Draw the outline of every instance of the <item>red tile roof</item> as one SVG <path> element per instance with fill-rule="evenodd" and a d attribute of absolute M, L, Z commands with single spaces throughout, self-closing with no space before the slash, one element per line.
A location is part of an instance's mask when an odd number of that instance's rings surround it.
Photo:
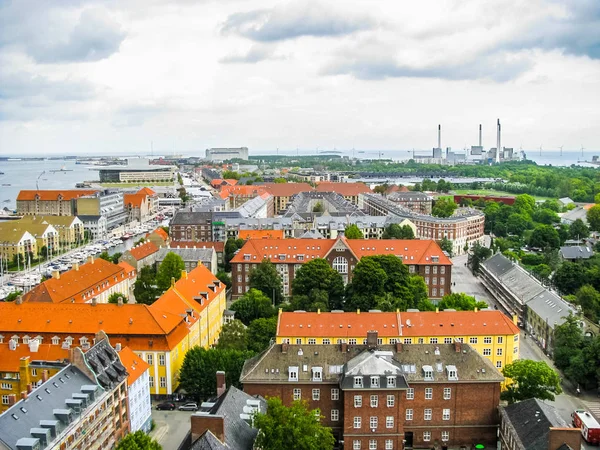
<path fill-rule="evenodd" d="M 170 248 L 214 248 L 217 253 L 224 253 L 224 248 L 225 242 L 199 241 L 171 241 L 169 245 Z"/>
<path fill-rule="evenodd" d="M 145 187 L 136 192 L 139 194 L 144 194 L 150 196 L 152 196 L 156 194 L 157 193 L 153 190 L 147 187 Z"/>
<path fill-rule="evenodd" d="M 70 302 L 80 303 L 89 302 L 96 295 L 110 288 L 123 281 L 126 276 L 124 268 L 103 259 L 98 258 L 90 262 L 81 265 L 78 270 L 74 268 L 61 274 L 59 279 L 50 278 L 35 287 L 23 296 L 23 302 L 32 302 L 55 303 Z"/>
<path fill-rule="evenodd" d="M 130 387 L 144 372 L 150 368 L 150 367 L 144 360 L 140 358 L 128 347 L 123 347 L 119 353 L 119 357 L 123 365 L 126 369 L 128 373 L 128 377 L 127 382 Z"/>
<path fill-rule="evenodd" d="M 130 278 L 134 278 L 136 275 L 136 269 L 128 263 L 126 261 L 122 261 L 117 264 L 117 265 L 123 268 L 125 272 Z"/>
<path fill-rule="evenodd" d="M 262 185 L 237 185 L 233 186 L 225 185 L 220 189 L 219 195 L 222 199 L 226 199 L 231 196 L 241 196 L 248 197 L 257 196 L 267 192 L 265 187 Z"/>
<path fill-rule="evenodd" d="M 124 205 L 127 206 L 132 205 L 133 207 L 140 208 L 142 204 L 146 201 L 147 195 L 145 194 L 141 194 L 137 193 L 135 194 L 124 194 L 123 199 Z"/>
<path fill-rule="evenodd" d="M 320 337 L 331 338 L 366 337 L 367 331 L 373 330 L 377 331 L 380 337 L 456 336 L 499 335 L 512 335 L 520 333 L 518 328 L 511 319 L 499 311 L 490 310 L 477 312 L 469 311 L 411 312 L 324 312 L 320 313 L 298 312 L 280 312 L 277 328 L 277 337 Z"/>
<path fill-rule="evenodd" d="M 309 192 L 314 190 L 312 186 L 307 183 L 265 183 L 259 186 L 265 187 L 264 188 L 275 197 L 290 197 L 301 192 Z"/>
<path fill-rule="evenodd" d="M 168 241 L 169 237 L 169 236 L 165 230 L 163 228 L 159 227 L 152 232 L 155 233 L 161 237 L 165 242 Z"/>
<path fill-rule="evenodd" d="M 284 239 L 284 230 L 239 230 L 238 237 L 243 240 L 254 239 L 263 239 L 267 238 L 274 239 Z"/>
<path fill-rule="evenodd" d="M 145 242 L 129 250 L 129 253 L 138 261 L 143 259 L 154 253 L 158 252 L 158 247 L 154 243 L 150 242 Z"/>
<path fill-rule="evenodd" d="M 86 190 L 78 189 L 76 190 L 21 190 L 17 197 L 17 201 L 31 201 L 36 199 L 36 195 L 38 195 L 40 200 L 47 201 L 51 200 L 54 201 L 58 200 L 59 196 L 62 196 L 62 200 L 72 200 L 83 196 L 95 194 L 99 190 Z"/>
<path fill-rule="evenodd" d="M 362 193 L 369 193 L 373 191 L 364 183 L 346 183 L 326 182 L 322 182 L 317 185 L 316 191 L 321 192 L 334 192 L 339 194 L 343 196 L 356 196 Z"/>
<path fill-rule="evenodd" d="M 219 294 L 225 290 L 225 286 L 205 265 L 199 265 L 187 274 L 187 272 L 175 283 L 174 290 L 179 296 L 189 304 L 198 312 L 204 310 Z M 204 297 L 204 302 L 199 299 Z"/>
<path fill-rule="evenodd" d="M 434 240 L 360 240 L 348 239 L 346 242 L 353 252 L 359 259 L 365 256 L 384 255 L 391 255 L 402 256 L 402 259 L 405 264 L 434 264 L 451 265 L 452 263 L 439 246 Z M 437 264 L 432 261 L 432 256 L 438 256 Z"/>
<path fill-rule="evenodd" d="M 29 356 L 29 361 L 55 361 L 69 359 L 69 349 L 62 349 L 61 345 L 40 344 L 37 352 L 31 352 L 28 344 L 19 344 L 15 350 L 10 350 L 8 342 L 0 345 L 0 372 L 19 372 L 20 362 L 21 358 Z M 11 336 L 5 336 L 5 341 L 9 340 Z M 34 338 L 37 334 L 33 333 L 30 338 Z"/>

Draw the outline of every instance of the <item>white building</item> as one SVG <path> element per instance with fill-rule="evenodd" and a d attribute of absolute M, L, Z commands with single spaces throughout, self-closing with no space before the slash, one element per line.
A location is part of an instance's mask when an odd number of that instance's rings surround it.
<path fill-rule="evenodd" d="M 149 382 L 149 365 L 135 354 L 128 346 L 119 351 L 119 356 L 128 373 L 127 383 L 128 387 L 129 419 L 131 433 L 141 430 L 147 433 L 151 431 L 151 402 Z M 119 350 L 119 343 L 116 350 Z"/>
<path fill-rule="evenodd" d="M 239 148 L 211 148 L 206 150 L 206 159 L 210 161 L 221 161 L 235 159 L 239 159 L 248 160 L 248 147 L 241 147 Z"/>

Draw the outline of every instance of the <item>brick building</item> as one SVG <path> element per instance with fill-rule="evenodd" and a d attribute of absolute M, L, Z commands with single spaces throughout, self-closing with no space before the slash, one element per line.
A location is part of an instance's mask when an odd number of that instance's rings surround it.
<path fill-rule="evenodd" d="M 243 368 L 240 379 L 248 395 L 279 396 L 286 406 L 297 399 L 307 400 L 311 409 L 318 409 L 324 424 L 331 428 L 338 441 L 344 440 L 344 448 L 353 450 L 422 448 L 470 446 L 474 442 L 495 446 L 498 426 L 498 408 L 503 377 L 493 365 L 466 344 L 459 343 L 434 345 L 428 344 L 405 346 L 399 343 L 393 346 L 377 345 L 377 332 L 369 332 L 366 345 L 340 345 L 321 347 L 316 351 L 309 347 L 285 344 L 274 344 L 259 358 L 248 360 Z"/>
<path fill-rule="evenodd" d="M 332 267 L 340 273 L 346 283 L 351 279 L 352 271 L 363 256 L 388 255 L 398 256 L 409 269 L 410 273 L 421 274 L 429 290 L 429 298 L 440 298 L 451 291 L 451 273 L 452 263 L 434 240 L 348 240 L 342 236 L 337 239 L 252 239 L 247 241 L 231 261 L 232 267 L 232 294 L 234 299 L 239 297 L 249 290 L 249 273 L 264 259 L 269 259 L 275 264 L 282 279 L 282 292 L 284 296 L 290 296 L 295 272 L 306 262 L 318 258 L 326 259 Z"/>
<path fill-rule="evenodd" d="M 387 195 L 387 199 L 411 211 L 422 214 L 431 214 L 432 209 L 433 197 L 422 192 L 411 191 L 407 192 L 394 192 Z"/>
<path fill-rule="evenodd" d="M 371 193 L 372 191 L 365 183 L 345 183 L 323 182 L 319 182 L 316 188 L 316 192 L 334 192 L 344 197 L 348 201 L 358 206 L 359 195 L 363 193 Z"/>
<path fill-rule="evenodd" d="M 159 249 L 153 242 L 147 241 L 131 248 L 131 249 L 125 251 L 119 259 L 120 262 L 126 262 L 139 271 L 144 267 L 155 264 L 158 255 Z"/>
<path fill-rule="evenodd" d="M 76 215 L 76 210 L 75 199 L 85 196 L 96 194 L 99 190 L 82 190 L 76 189 L 70 190 L 67 189 L 63 190 L 21 190 L 17 197 L 17 213 L 27 215 L 31 214 L 36 215 L 47 215 L 72 216 Z"/>
<path fill-rule="evenodd" d="M 213 241 L 212 220 L 213 216 L 211 212 L 200 212 L 178 211 L 170 222 L 169 233 L 173 242 L 192 241 L 197 241 L 206 242 Z"/>

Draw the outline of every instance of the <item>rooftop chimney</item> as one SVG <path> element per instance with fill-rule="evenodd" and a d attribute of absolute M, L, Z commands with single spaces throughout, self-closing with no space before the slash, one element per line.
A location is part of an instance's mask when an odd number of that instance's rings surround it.
<path fill-rule="evenodd" d="M 59 278 L 60 280 L 60 272 L 58 270 L 54 270 L 53 272 L 52 270 L 52 276 L 53 278 L 58 280 Z"/>
<path fill-rule="evenodd" d="M 287 353 L 289 348 L 289 344 L 286 342 L 285 342 L 281 344 L 281 351 L 284 355 L 285 354 Z"/>
<path fill-rule="evenodd" d="M 367 347 L 369 350 L 377 348 L 378 338 L 378 332 L 373 330 L 367 332 Z"/>
<path fill-rule="evenodd" d="M 46 382 L 48 379 L 48 370 L 43 370 L 42 373 L 42 382 Z"/>
<path fill-rule="evenodd" d="M 21 295 L 19 295 L 16 300 L 15 303 L 15 304 L 20 305 L 23 303 L 23 296 Z"/>
<path fill-rule="evenodd" d="M 497 146 L 496 159 L 496 163 L 500 162 L 501 142 L 501 126 L 500 121 L 498 118 L 497 125 Z"/>
<path fill-rule="evenodd" d="M 460 353 L 461 351 L 461 342 L 457 341 L 454 342 L 455 351 L 456 353 Z"/>
<path fill-rule="evenodd" d="M 73 263 L 72 269 L 76 271 L 79 271 L 79 263 L 75 262 L 77 263 Z"/>
<path fill-rule="evenodd" d="M 225 393 L 226 389 L 226 379 L 225 372 L 223 371 L 217 371 L 216 374 L 216 379 L 217 385 L 216 383 L 217 391 L 217 397 L 219 397 Z"/>
<path fill-rule="evenodd" d="M 479 124 L 479 144 L 478 144 L 481 148 L 482 146 L 482 126 L 483 125 Z"/>
<path fill-rule="evenodd" d="M 441 149 L 441 124 L 439 124 L 438 127 L 438 146 L 437 148 Z"/>
<path fill-rule="evenodd" d="M 119 296 L 117 300 L 118 307 L 119 306 L 123 306 L 124 303 L 123 298 L 122 296 Z"/>
<path fill-rule="evenodd" d="M 97 304 L 97 298 L 95 297 L 93 297 L 91 301 L 91 305 L 94 306 L 98 305 Z"/>

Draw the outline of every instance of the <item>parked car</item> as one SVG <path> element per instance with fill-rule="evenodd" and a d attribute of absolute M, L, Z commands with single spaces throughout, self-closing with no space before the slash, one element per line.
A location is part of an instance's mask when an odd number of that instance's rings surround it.
<path fill-rule="evenodd" d="M 189 402 L 182 405 L 177 408 L 181 411 L 196 411 L 198 410 L 198 406 L 197 403 L 193 402 Z"/>
<path fill-rule="evenodd" d="M 174 403 L 168 402 L 165 402 L 158 404 L 156 407 L 157 410 L 174 410 L 176 407 Z"/>

